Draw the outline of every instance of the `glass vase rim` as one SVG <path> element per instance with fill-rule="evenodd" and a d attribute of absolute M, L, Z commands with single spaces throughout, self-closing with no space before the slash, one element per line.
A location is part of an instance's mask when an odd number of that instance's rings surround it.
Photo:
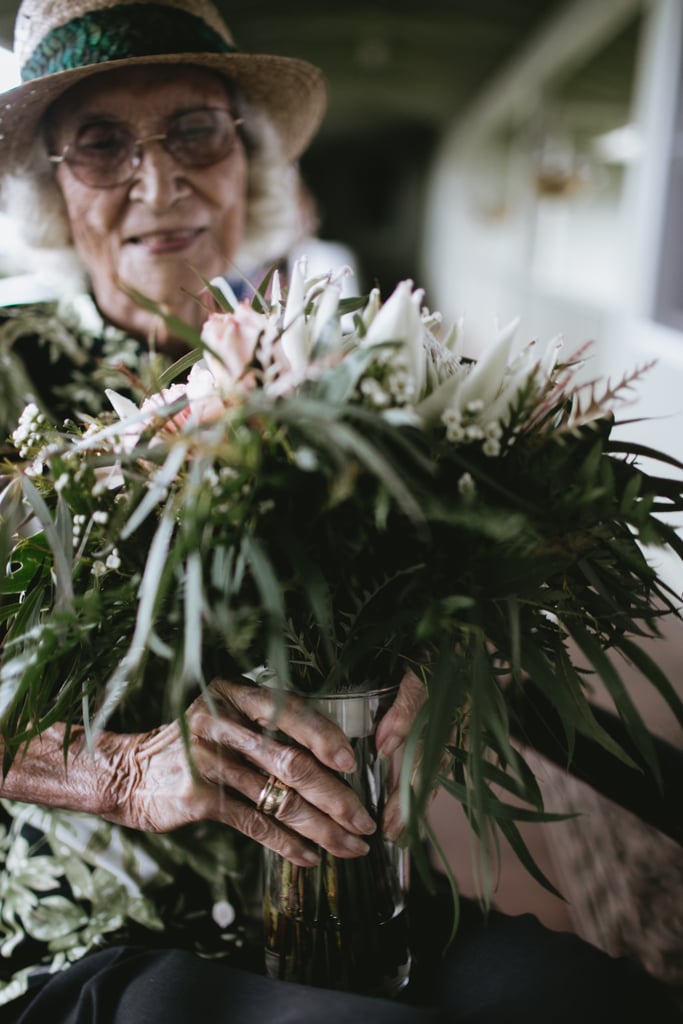
<path fill-rule="evenodd" d="M 322 691 L 317 693 L 303 694 L 293 690 L 305 699 L 314 700 L 337 700 L 380 697 L 398 691 L 400 684 L 395 683 L 380 687 L 375 687 L 371 689 L 351 689 L 343 691 Z"/>

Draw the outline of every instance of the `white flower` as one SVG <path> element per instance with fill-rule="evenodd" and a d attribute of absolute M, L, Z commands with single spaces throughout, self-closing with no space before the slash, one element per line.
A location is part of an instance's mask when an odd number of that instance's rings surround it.
<path fill-rule="evenodd" d="M 415 399 L 415 384 L 413 378 L 407 370 L 401 368 L 397 371 L 391 374 L 388 379 L 388 384 L 391 395 L 398 404 L 404 404 Z"/>
<path fill-rule="evenodd" d="M 473 496 L 476 491 L 476 486 L 473 478 L 469 472 L 464 472 L 458 480 L 458 491 L 463 496 Z"/>
<path fill-rule="evenodd" d="M 296 261 L 292 270 L 284 314 L 284 329 L 281 334 L 280 343 L 289 364 L 294 379 L 302 379 L 309 363 L 312 345 L 312 340 L 305 317 L 306 291 L 306 276 L 307 262 L 305 257 Z"/>
<path fill-rule="evenodd" d="M 34 402 L 29 402 L 22 411 L 15 429 L 12 434 L 12 441 L 22 458 L 28 457 L 31 447 L 39 443 L 41 436 L 41 428 L 45 423 L 45 417 Z"/>
<path fill-rule="evenodd" d="M 105 393 L 115 411 L 121 420 L 124 420 L 139 413 L 139 410 L 135 403 L 126 397 L 121 395 L 112 389 L 106 389 Z M 90 431 L 90 427 L 85 435 Z"/>
<path fill-rule="evenodd" d="M 501 447 L 500 443 L 497 439 L 487 438 L 482 446 L 482 450 L 484 454 L 490 457 L 498 457 L 501 451 Z"/>
<path fill-rule="evenodd" d="M 108 556 L 105 563 L 106 568 L 112 570 L 118 570 L 121 565 L 121 560 L 117 548 L 113 548 L 111 552 Z"/>
<path fill-rule="evenodd" d="M 503 435 L 503 429 L 499 421 L 491 421 L 484 426 L 484 433 L 487 438 L 494 440 L 500 440 Z"/>
<path fill-rule="evenodd" d="M 318 467 L 318 458 L 316 452 L 308 446 L 300 446 L 294 453 L 294 461 L 298 468 L 304 471 L 310 472 L 315 471 Z"/>
<path fill-rule="evenodd" d="M 225 403 L 218 393 L 216 383 L 212 373 L 204 363 L 201 361 L 194 364 L 189 374 L 185 390 L 189 405 L 192 421 L 198 423 L 209 423 L 221 417 L 225 412 Z"/>
<path fill-rule="evenodd" d="M 118 446 L 124 451 L 129 452 L 135 447 L 146 424 L 139 408 L 128 398 L 111 389 L 106 389 L 105 394 L 124 426 L 119 435 Z M 123 476 L 113 466 L 113 471 L 99 471 L 95 474 L 100 478 L 106 478 L 108 482 L 103 482 L 103 486 L 113 489 L 123 483 Z M 95 444 L 99 438 L 97 429 L 92 436 Z"/>
<path fill-rule="evenodd" d="M 477 409 L 481 410 L 489 406 L 500 392 L 508 365 L 513 340 L 519 321 L 514 319 L 499 335 L 494 344 L 487 348 L 468 374 L 462 381 L 461 386 L 456 393 L 458 405 L 462 408 L 467 408 L 473 401 L 478 403 Z"/>
<path fill-rule="evenodd" d="M 413 292 L 413 281 L 405 280 L 398 284 L 389 298 L 379 309 L 369 324 L 367 332 L 361 343 L 364 347 L 392 342 L 402 342 L 400 353 L 408 367 L 413 383 L 413 393 L 418 398 L 423 392 L 427 373 L 425 341 L 425 329 L 421 313 L 421 305 L 424 293 L 422 289 Z"/>
<path fill-rule="evenodd" d="M 379 408 L 386 407 L 390 401 L 390 397 L 387 392 L 375 378 L 364 378 L 360 384 L 360 390 L 363 397 L 367 398 L 372 406 Z"/>
<path fill-rule="evenodd" d="M 113 465 L 109 467 L 95 467 L 94 472 L 96 482 L 91 491 L 93 497 L 97 497 L 103 494 L 107 490 L 115 490 L 123 486 L 125 482 L 124 475 L 119 465 Z"/>
<path fill-rule="evenodd" d="M 307 281 L 307 260 L 302 256 L 293 267 L 279 335 L 270 345 L 269 351 L 263 350 L 264 390 L 274 398 L 292 391 L 307 379 L 319 376 L 322 364 L 312 358 L 315 347 L 319 342 L 325 354 L 340 348 L 342 335 L 339 307 L 341 292 L 338 275 L 329 274 Z"/>
<path fill-rule="evenodd" d="M 534 402 L 549 382 L 561 345 L 554 339 L 546 346 L 544 351 L 540 352 L 536 344 L 532 343 L 526 346 L 510 366 L 495 400 L 488 409 L 489 418 L 498 420 L 505 424 L 509 423 L 514 409 L 518 406 L 521 393 L 528 392 L 528 399 Z"/>
<path fill-rule="evenodd" d="M 361 320 L 366 330 L 367 330 L 381 308 L 381 295 L 378 288 L 373 288 L 370 293 L 366 305 L 363 310 L 361 316 Z"/>
<path fill-rule="evenodd" d="M 416 411 L 426 423 L 433 423 L 441 419 L 445 410 L 450 409 L 463 415 L 475 402 L 474 408 L 483 413 L 486 421 L 502 417 L 492 415 L 489 408 L 500 390 L 507 370 L 511 347 L 518 322 L 516 319 L 505 329 L 472 367 L 464 372 L 455 374 L 441 384 L 417 406 Z"/>
<path fill-rule="evenodd" d="M 324 341 L 327 347 L 338 345 L 341 335 L 341 328 L 338 313 L 339 302 L 341 297 L 341 288 L 337 284 L 329 283 L 321 293 L 316 303 L 313 326 L 313 336 L 314 342 Z"/>

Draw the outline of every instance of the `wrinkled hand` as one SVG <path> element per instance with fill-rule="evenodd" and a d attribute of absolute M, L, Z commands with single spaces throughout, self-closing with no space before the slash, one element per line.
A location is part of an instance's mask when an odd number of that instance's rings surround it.
<path fill-rule="evenodd" d="M 212 683 L 209 689 L 213 710 L 203 695 L 196 699 L 186 713 L 191 759 L 177 722 L 140 735 L 102 733 L 97 742 L 97 750 L 111 767 L 114 782 L 110 808 L 102 815 L 111 821 L 148 832 L 167 832 L 193 822 L 210 819 L 230 826 L 302 866 L 310 866 L 320 859 L 311 844 L 316 844 L 338 857 L 348 858 L 364 854 L 369 848 L 361 837 L 373 833 L 376 826 L 351 789 L 333 774 L 354 770 L 354 756 L 349 742 L 339 728 L 296 695 L 283 696 L 260 687 L 220 680 Z M 275 816 L 268 816 L 255 808 L 266 779 L 271 773 L 290 788 Z M 412 698 L 403 689 L 387 717 L 392 732 L 403 736 Z M 297 745 L 283 744 L 263 731 L 272 727 L 276 707 L 277 727 Z M 395 741 L 387 734 L 387 745 Z"/>
<path fill-rule="evenodd" d="M 408 669 L 403 676 L 395 702 L 382 719 L 377 728 L 376 741 L 379 754 L 388 759 L 396 754 L 405 742 L 409 734 L 418 712 L 426 700 L 426 690 L 424 684 L 412 670 Z M 386 804 L 382 820 L 383 831 L 391 840 L 398 840 L 404 828 L 404 823 L 400 809 L 400 798 L 397 784 Z"/>

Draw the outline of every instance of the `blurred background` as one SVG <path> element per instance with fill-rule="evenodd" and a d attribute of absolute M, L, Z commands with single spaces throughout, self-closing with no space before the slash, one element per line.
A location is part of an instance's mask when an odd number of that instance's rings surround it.
<path fill-rule="evenodd" d="M 619 428 L 683 460 L 683 0 L 346 0 L 330 9 L 312 0 L 218 0 L 240 48 L 303 57 L 321 66 L 329 80 L 330 104 L 325 124 L 300 166 L 318 206 L 320 238 L 341 243 L 354 253 L 363 290 L 379 283 L 385 297 L 399 280 L 410 277 L 426 290 L 426 303 L 451 322 L 463 318 L 466 341 L 474 354 L 495 336 L 496 326 L 520 316 L 519 343 L 564 335 L 566 355 L 587 341 L 593 342 L 587 374 L 619 380 L 624 374 L 655 362 L 636 387 L 629 418 L 640 422 Z M 592 812 L 578 821 L 525 830 L 535 856 L 568 900 L 547 896 L 502 849 L 496 903 L 511 912 L 534 911 L 553 927 L 572 928 L 612 952 L 632 954 L 683 992 L 683 860 L 680 848 L 556 770 L 540 764 L 549 804 Z M 456 809 L 439 797 L 434 812 L 436 826 L 466 892 L 476 889 L 470 846 Z M 653 731 L 680 747 L 682 734 L 655 698 L 640 693 L 632 683 Z M 681 684 L 681 630 L 673 630 L 654 655 Z M 20 285 L 21 270 L 11 234 L 0 237 L 0 268 Z M 11 46 L 16 0 L 0 0 L 0 44 Z M 653 551 L 652 556 L 679 594 L 683 591 L 682 571 Z M 18 75 L 8 58 L 6 87 Z"/>

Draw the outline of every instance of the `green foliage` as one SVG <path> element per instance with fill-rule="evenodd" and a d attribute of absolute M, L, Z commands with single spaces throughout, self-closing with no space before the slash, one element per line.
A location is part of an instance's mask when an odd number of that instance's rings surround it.
<path fill-rule="evenodd" d="M 528 381 L 513 394 L 498 449 L 487 451 L 475 431 L 455 443 L 407 412 L 387 416 L 361 401 L 360 384 L 393 350 L 393 344 L 353 350 L 296 390 L 273 397 L 264 389 L 247 390 L 210 423 L 174 422 L 183 402 L 161 407 L 135 448 L 120 445 L 111 426 L 85 436 L 50 435 L 50 453 L 39 476 L 10 464 L 0 526 L 4 575 L 0 612 L 5 628 L 0 675 L 3 735 L 9 760 L 25 740 L 56 720 L 102 725 L 156 683 L 168 715 L 182 715 L 190 696 L 217 674 L 250 673 L 260 666 L 283 685 L 308 694 L 391 682 L 410 664 L 424 678 L 428 695 L 408 743 L 401 786 L 411 837 L 418 840 L 433 786 L 439 783 L 462 802 L 488 863 L 496 856 L 495 824 L 535 876 L 547 885 L 520 837 L 517 821 L 548 820 L 536 780 L 511 740 L 509 694 L 537 688 L 561 715 L 569 756 L 577 734 L 588 736 L 625 763 L 634 762 L 597 723 L 588 704 L 591 677 L 602 680 L 639 753 L 638 765 L 657 776 L 658 767 L 648 734 L 612 657 L 619 652 L 664 697 L 683 725 L 683 705 L 662 670 L 638 646 L 638 638 L 657 634 L 661 614 L 678 614 L 677 599 L 645 558 L 643 546 L 666 546 L 683 558 L 683 545 L 663 515 L 683 511 L 682 478 L 650 475 L 638 461 L 645 457 L 681 471 L 671 457 L 612 440 L 613 416 L 602 409 L 594 389 L 585 403 L 553 379 L 538 393 Z M 23 515 L 33 522 L 32 531 L 16 532 Z M 184 371 L 200 351 L 196 348 L 174 371 Z M 115 470 L 116 486 L 101 483 Z"/>

